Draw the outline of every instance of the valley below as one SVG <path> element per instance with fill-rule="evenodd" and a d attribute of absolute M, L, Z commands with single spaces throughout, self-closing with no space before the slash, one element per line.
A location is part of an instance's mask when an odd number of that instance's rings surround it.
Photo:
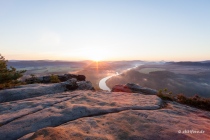
<path fill-rule="evenodd" d="M 154 89 L 160 90 L 161 89 L 166 89 L 174 94 L 179 94 L 181 93 L 187 96 L 191 96 L 198 95 L 200 96 L 209 98 L 210 96 L 210 67 L 205 65 L 201 66 L 193 65 L 181 65 L 173 63 L 167 63 L 165 64 L 146 64 L 130 70 L 123 73 L 119 75 L 114 76 L 107 80 L 106 84 L 111 88 L 115 85 L 118 84 L 134 83 L 144 87 L 150 87 Z"/>
<path fill-rule="evenodd" d="M 181 93 L 187 96 L 193 96 L 196 94 L 203 97 L 210 97 L 210 66 L 208 61 L 206 62 L 151 62 L 135 60 L 133 61 L 82 61 L 78 62 L 48 61 L 24 61 L 10 62 L 9 65 L 12 65 L 21 70 L 25 69 L 27 70 L 22 79 L 23 80 L 30 77 L 31 73 L 32 74 L 38 77 L 41 76 L 55 74 L 61 75 L 67 73 L 84 75 L 86 76 L 86 80 L 91 82 L 94 88 L 97 90 L 105 89 L 110 90 L 114 85 L 119 84 L 134 83 L 144 87 L 150 87 L 157 90 L 164 89 L 166 88 L 174 94 L 179 94 Z M 103 78 L 108 78 L 101 83 L 100 82 Z"/>

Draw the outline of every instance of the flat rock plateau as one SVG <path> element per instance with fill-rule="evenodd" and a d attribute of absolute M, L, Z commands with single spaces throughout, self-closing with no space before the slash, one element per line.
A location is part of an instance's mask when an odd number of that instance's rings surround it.
<path fill-rule="evenodd" d="M 146 95 L 138 93 L 115 92 L 83 90 L 65 91 L 60 90 L 63 92 L 41 95 L 40 93 L 38 97 L 29 98 L 29 94 L 24 94 L 26 97 L 16 100 L 3 102 L 0 105 L 0 140 L 11 140 L 15 139 L 24 140 L 30 139 L 39 140 L 142 140 L 163 140 L 168 139 L 173 140 L 210 139 L 210 112 L 201 110 L 174 102 L 164 101 L 155 95 Z"/>

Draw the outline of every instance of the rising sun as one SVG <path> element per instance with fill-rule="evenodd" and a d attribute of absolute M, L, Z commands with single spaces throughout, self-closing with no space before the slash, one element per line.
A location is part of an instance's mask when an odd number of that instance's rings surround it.
<path fill-rule="evenodd" d="M 103 60 L 101 59 L 103 58 L 98 55 L 94 55 L 91 57 L 91 61 L 92 60 L 97 62 Z"/>
<path fill-rule="evenodd" d="M 90 60 L 98 62 L 99 61 L 104 61 L 107 57 L 108 52 L 107 54 L 106 51 L 102 50 L 97 49 L 99 50 L 95 49 L 97 50 L 88 51 L 85 53 L 85 57 Z"/>

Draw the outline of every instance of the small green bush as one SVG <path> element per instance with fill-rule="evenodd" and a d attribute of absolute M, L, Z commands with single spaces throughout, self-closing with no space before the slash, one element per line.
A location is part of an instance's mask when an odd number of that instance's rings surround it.
<path fill-rule="evenodd" d="M 57 75 L 52 74 L 50 77 L 50 82 L 53 83 L 59 83 L 60 81 Z"/>
<path fill-rule="evenodd" d="M 168 94 L 158 93 L 157 92 L 157 96 L 164 100 L 168 100 L 173 101 L 174 100 L 173 97 Z"/>
<path fill-rule="evenodd" d="M 172 92 L 167 92 L 167 90 L 159 90 L 159 93 L 158 91 L 157 96 L 164 100 L 167 100 L 179 102 L 179 103 L 188 105 L 194 107 L 210 111 L 210 98 L 203 98 L 197 95 L 196 95 L 192 97 L 186 97 L 185 95 L 181 94 L 176 95 L 172 95 Z"/>
<path fill-rule="evenodd" d="M 180 103 L 195 107 L 200 108 L 205 110 L 209 110 L 210 112 L 210 99 L 208 98 L 203 98 L 197 95 L 196 95 L 192 97 L 186 97 L 182 94 L 178 94 L 180 95 L 177 95 L 177 101 Z"/>

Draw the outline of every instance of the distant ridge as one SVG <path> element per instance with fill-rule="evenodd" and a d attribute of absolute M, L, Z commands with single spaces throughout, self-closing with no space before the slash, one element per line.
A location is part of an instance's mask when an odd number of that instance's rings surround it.
<path fill-rule="evenodd" d="M 172 64 L 175 65 L 173 64 L 177 65 L 190 66 L 208 66 L 209 68 L 210 64 L 210 60 L 205 60 L 207 61 L 202 61 L 194 62 L 188 61 L 174 62 L 168 62 L 165 64 Z"/>
<path fill-rule="evenodd" d="M 9 59 L 8 64 L 8 66 L 19 67 L 30 67 L 45 66 L 51 66 L 66 65 L 74 65 L 81 66 L 79 65 L 83 66 L 87 64 L 89 62 L 85 61 L 69 61 L 53 60 L 14 60 L 10 61 Z"/>

